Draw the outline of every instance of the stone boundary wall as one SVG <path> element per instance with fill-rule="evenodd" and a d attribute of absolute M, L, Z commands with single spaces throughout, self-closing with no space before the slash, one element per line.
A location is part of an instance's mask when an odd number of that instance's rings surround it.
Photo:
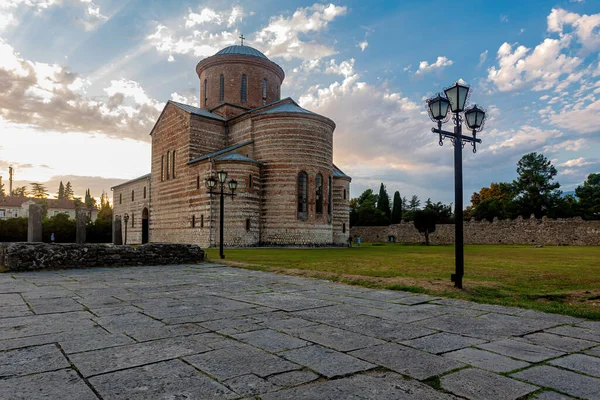
<path fill-rule="evenodd" d="M 585 221 L 580 218 L 552 220 L 545 217 L 541 219 L 532 218 L 528 219 L 518 218 L 514 220 L 476 221 L 464 222 L 464 244 L 512 244 L 555 245 L 600 245 L 600 221 Z M 359 226 L 351 228 L 350 234 L 356 243 L 356 236 L 360 236 L 362 242 L 387 242 L 390 236 L 394 236 L 395 242 L 424 243 L 424 236 L 417 231 L 412 222 L 403 222 L 388 226 Z M 430 235 L 430 241 L 434 244 L 454 244 L 454 224 L 448 224 L 437 225 L 435 232 Z"/>
<path fill-rule="evenodd" d="M 105 245 L 81 244 L 56 244 L 16 242 L 18 243 L 0 243 L 0 266 L 12 271 L 34 270 L 46 268 L 73 268 L 148 265 L 161 265 L 195 263 L 203 261 L 205 252 L 197 245 L 177 244 L 145 244 L 137 247 Z"/>

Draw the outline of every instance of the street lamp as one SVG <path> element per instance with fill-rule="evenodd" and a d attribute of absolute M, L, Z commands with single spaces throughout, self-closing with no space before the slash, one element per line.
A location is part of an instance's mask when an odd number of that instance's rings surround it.
<path fill-rule="evenodd" d="M 128 213 L 125 213 L 123 217 L 123 218 L 125 225 L 125 232 L 124 245 L 128 244 L 127 243 L 127 230 L 129 217 Z"/>
<path fill-rule="evenodd" d="M 218 181 L 211 175 L 209 178 L 205 179 L 205 184 L 209 191 L 211 198 L 213 195 L 213 191 L 217 184 L 217 182 L 220 186 L 220 258 L 223 259 L 225 258 L 223 249 L 224 245 L 224 196 L 235 196 L 234 193 L 237 187 L 237 181 L 234 179 L 232 179 L 228 182 L 228 186 L 232 193 L 224 193 L 224 188 L 225 184 L 228 174 L 226 171 L 222 170 L 217 173 Z"/>
<path fill-rule="evenodd" d="M 475 105 L 469 109 L 465 109 L 470 92 L 470 87 L 462 82 L 456 82 L 455 84 L 444 90 L 445 97 L 440 94 L 427 101 L 428 111 L 431 120 L 437 123 L 437 129 L 432 127 L 432 132 L 439 134 L 439 145 L 443 146 L 444 139 L 449 138 L 454 146 L 455 192 L 455 274 L 451 274 L 451 281 L 455 283 L 455 287 L 462 289 L 462 281 L 464 273 L 464 243 L 463 220 L 463 187 L 462 164 L 462 149 L 465 143 L 469 142 L 473 147 L 473 153 L 476 153 L 476 144 L 482 142 L 475 135 L 483 129 L 486 114 L 484 110 Z M 443 124 L 449 120 L 448 107 L 453 114 L 452 118 L 455 126 L 453 132 L 441 130 Z M 462 123 L 464 119 L 467 126 L 472 132 L 472 136 L 462 136 Z M 460 114 L 464 112 L 464 117 Z"/>

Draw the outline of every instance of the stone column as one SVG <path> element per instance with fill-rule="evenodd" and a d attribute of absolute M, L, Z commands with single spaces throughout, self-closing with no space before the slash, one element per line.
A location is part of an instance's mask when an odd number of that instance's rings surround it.
<path fill-rule="evenodd" d="M 86 233 L 87 213 L 83 210 L 79 210 L 79 208 L 76 212 L 76 243 L 81 244 L 86 243 Z"/>
<path fill-rule="evenodd" d="M 42 242 L 42 209 L 40 205 L 34 204 L 29 205 L 28 228 L 28 235 L 27 242 Z"/>
<path fill-rule="evenodd" d="M 120 215 L 116 215 L 113 220 L 113 244 L 116 245 L 123 245 L 122 228 L 121 217 Z"/>

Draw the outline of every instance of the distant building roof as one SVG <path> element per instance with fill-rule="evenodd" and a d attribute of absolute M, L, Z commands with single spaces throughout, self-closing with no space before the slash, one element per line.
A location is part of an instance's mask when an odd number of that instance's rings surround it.
<path fill-rule="evenodd" d="M 210 112 L 210 111 L 189 105 L 169 100 L 168 102 L 178 107 L 183 110 L 192 114 L 223 121 L 225 121 L 225 119 L 219 115 Z"/>
<path fill-rule="evenodd" d="M 263 53 L 249 46 L 239 45 L 232 45 L 221 50 L 214 55 L 226 55 L 230 54 L 243 55 L 253 56 L 269 60 Z"/>
<path fill-rule="evenodd" d="M 254 142 L 253 140 L 248 140 L 250 141 L 243 142 L 236 145 L 230 146 L 214 152 L 213 153 L 209 153 L 195 159 L 189 161 L 187 164 L 190 164 L 201 161 L 211 158 L 214 158 L 221 155 L 245 146 Z"/>
<path fill-rule="evenodd" d="M 7 196 L 5 197 L 0 197 L 0 207 L 21 207 L 25 202 L 32 201 L 36 203 L 40 203 L 43 199 L 24 197 Z M 76 209 L 75 204 L 73 200 L 61 199 L 45 199 L 47 203 L 48 209 Z"/>
<path fill-rule="evenodd" d="M 114 186 L 110 188 L 112 189 L 110 190 L 114 190 L 114 189 L 124 185 L 128 184 L 141 180 L 145 179 L 149 179 L 151 175 L 150 173 L 144 175 L 130 180 Z"/>
<path fill-rule="evenodd" d="M 251 162 L 262 165 L 262 163 L 243 155 L 236 153 L 232 153 L 216 158 L 217 161 L 240 161 Z"/>
<path fill-rule="evenodd" d="M 311 111 L 305 109 L 301 107 L 294 102 L 292 103 L 285 103 L 275 107 L 271 108 L 259 113 L 258 115 L 268 114 L 283 113 L 283 112 L 290 113 L 302 113 L 304 114 L 319 115 Z"/>
<path fill-rule="evenodd" d="M 351 177 L 347 175 L 342 171 L 334 164 L 333 167 L 333 177 L 336 178 L 342 178 L 351 179 Z"/>

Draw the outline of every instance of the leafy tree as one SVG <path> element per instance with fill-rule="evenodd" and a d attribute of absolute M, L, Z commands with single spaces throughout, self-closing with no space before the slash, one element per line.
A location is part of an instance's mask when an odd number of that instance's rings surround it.
<path fill-rule="evenodd" d="M 385 187 L 383 183 L 381 183 L 379 193 L 377 200 L 377 209 L 383 212 L 386 217 L 387 217 L 390 221 L 391 217 L 390 198 Z"/>
<path fill-rule="evenodd" d="M 13 196 L 16 197 L 26 197 L 30 194 L 29 193 L 26 186 L 22 186 L 20 187 L 16 187 L 13 191 Z"/>
<path fill-rule="evenodd" d="M 426 206 L 424 209 L 426 211 L 431 211 L 435 216 L 435 220 L 437 224 L 447 224 L 453 222 L 453 218 L 452 207 L 451 205 L 446 205 L 440 202 L 434 203 L 428 199 Z"/>
<path fill-rule="evenodd" d="M 70 181 L 68 181 L 64 189 L 64 199 L 71 200 L 72 200 L 74 196 L 74 192 L 72 187 Z"/>
<path fill-rule="evenodd" d="M 524 155 L 518 162 L 517 167 L 518 179 L 513 182 L 513 186 L 515 190 L 516 200 L 519 206 L 519 213 L 525 217 L 535 213 L 536 218 L 540 218 L 557 206 L 561 195 L 560 186 L 559 182 L 552 182 L 557 173 L 556 169 L 546 157 L 541 154 L 533 152 Z"/>
<path fill-rule="evenodd" d="M 65 195 L 65 189 L 62 181 L 60 181 L 60 185 L 59 186 L 57 198 L 60 199 L 64 199 Z"/>
<path fill-rule="evenodd" d="M 485 187 L 478 192 L 473 193 L 471 197 L 471 205 L 466 208 L 465 217 L 469 218 L 473 217 L 478 220 L 486 219 L 492 222 L 495 217 L 502 219 L 511 219 L 519 215 L 518 206 L 513 199 L 515 195 L 514 190 L 512 185 L 504 182 L 498 183 L 491 183 L 489 188 Z"/>
<path fill-rule="evenodd" d="M 420 200 L 419 200 L 417 195 L 413 195 L 409 203 L 409 207 L 412 211 L 416 211 L 419 209 L 420 205 Z"/>
<path fill-rule="evenodd" d="M 70 243 L 75 242 L 76 230 L 76 222 L 74 219 L 70 219 L 68 214 L 60 213 L 49 218 L 45 218 L 42 222 L 42 240 L 45 242 L 50 242 L 51 234 L 54 233 L 55 237 L 55 242 L 60 243 Z"/>
<path fill-rule="evenodd" d="M 391 223 L 393 224 L 397 224 L 401 222 L 402 218 L 402 201 L 400 195 L 400 194 L 397 190 L 394 194 L 393 202 L 393 206 L 391 216 Z"/>
<path fill-rule="evenodd" d="M 87 234 L 88 241 L 94 243 L 107 243 L 112 241 L 112 221 L 113 211 L 109 201 L 108 196 L 104 191 L 100 198 L 100 204 L 96 221 L 92 224 L 88 225 Z"/>
<path fill-rule="evenodd" d="M 27 241 L 28 219 L 21 217 L 14 218 L 0 219 L 0 242 L 23 242 Z"/>
<path fill-rule="evenodd" d="M 414 225 L 417 230 L 424 235 L 425 239 L 425 244 L 428 245 L 430 244 L 429 239 L 429 235 L 435 231 L 436 227 L 436 222 L 437 216 L 435 212 L 431 209 L 426 209 L 422 210 L 416 210 L 414 217 Z"/>
<path fill-rule="evenodd" d="M 6 196 L 4 185 L 0 176 L 0 197 L 2 197 Z"/>
<path fill-rule="evenodd" d="M 389 225 L 389 221 L 384 213 L 376 208 L 378 197 L 371 189 L 367 189 L 358 198 L 350 199 L 350 206 L 351 210 L 350 219 L 350 226 L 378 226 Z"/>
<path fill-rule="evenodd" d="M 95 209 L 97 209 L 97 203 L 95 198 L 91 196 L 91 193 L 89 187 L 86 191 L 86 193 L 84 203 L 86 207 L 90 212 Z"/>
<path fill-rule="evenodd" d="M 48 197 L 48 193 L 47 188 L 43 185 L 39 183 L 31 183 L 33 197 L 41 199 L 45 199 Z"/>
<path fill-rule="evenodd" d="M 579 186 L 574 190 L 579 200 L 578 205 L 583 218 L 588 219 L 600 219 L 600 173 L 593 173 L 588 175 L 587 179 L 583 184 L 583 186 Z"/>

